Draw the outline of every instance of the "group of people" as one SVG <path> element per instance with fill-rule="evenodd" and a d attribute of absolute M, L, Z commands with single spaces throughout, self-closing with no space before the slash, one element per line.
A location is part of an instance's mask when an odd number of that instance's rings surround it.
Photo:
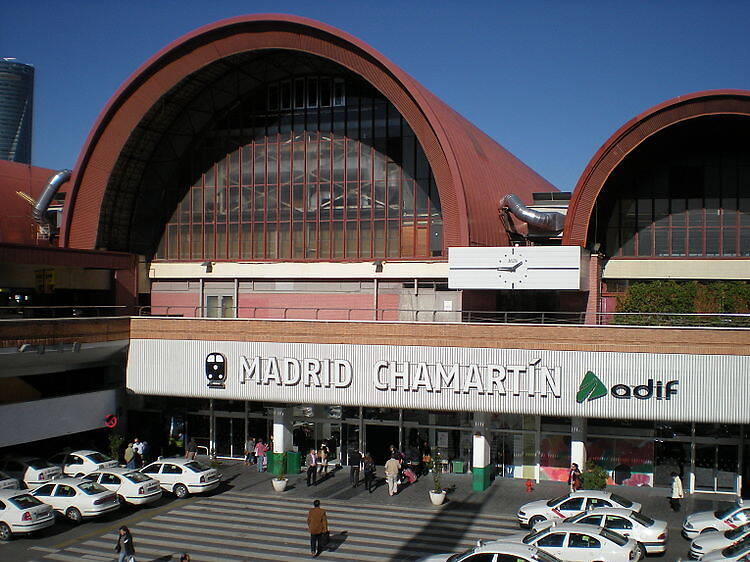
<path fill-rule="evenodd" d="M 139 440 L 136 436 L 133 441 L 129 442 L 124 451 L 124 459 L 127 468 L 137 469 L 140 468 L 146 464 L 146 459 L 149 452 L 148 442 Z"/>
<path fill-rule="evenodd" d="M 263 472 L 267 470 L 267 453 L 273 449 L 273 441 L 272 439 L 267 442 L 261 438 L 250 437 L 245 443 L 244 454 L 244 462 L 245 466 L 249 466 L 253 464 L 257 465 L 258 472 Z"/>
<path fill-rule="evenodd" d="M 325 479 L 329 470 L 329 464 L 331 453 L 328 442 L 323 440 L 318 449 L 309 449 L 305 459 L 307 486 L 316 485 L 319 473 Z"/>

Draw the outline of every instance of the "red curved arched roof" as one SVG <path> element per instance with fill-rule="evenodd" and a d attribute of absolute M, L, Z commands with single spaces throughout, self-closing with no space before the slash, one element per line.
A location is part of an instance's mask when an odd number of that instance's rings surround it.
<path fill-rule="evenodd" d="M 115 93 L 97 119 L 82 149 L 75 167 L 70 199 L 65 211 L 62 238 L 64 244 L 74 247 L 96 248 L 100 214 L 110 175 L 131 132 L 163 95 L 182 80 L 205 65 L 238 53 L 264 49 L 297 50 L 331 60 L 363 77 L 393 103 L 414 130 L 430 163 L 438 186 L 444 222 L 444 246 L 504 244 L 507 238 L 497 217 L 496 202 L 505 193 L 514 192 L 530 203 L 533 192 L 556 190 L 553 186 L 441 101 L 381 54 L 361 41 L 333 27 L 301 17 L 271 14 L 235 17 L 202 27 L 176 40 L 143 64 Z"/>
<path fill-rule="evenodd" d="M 584 170 L 574 190 L 567 214 L 562 244 L 586 246 L 590 220 L 598 197 L 611 174 L 624 159 L 629 154 L 656 133 L 674 124 L 697 117 L 713 115 L 750 115 L 750 91 L 726 89 L 699 92 L 673 98 L 653 107 L 630 120 L 614 133 L 595 154 Z"/>

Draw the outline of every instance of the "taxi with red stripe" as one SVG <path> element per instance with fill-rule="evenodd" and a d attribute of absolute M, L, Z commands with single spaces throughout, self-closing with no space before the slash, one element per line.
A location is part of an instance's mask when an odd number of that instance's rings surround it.
<path fill-rule="evenodd" d="M 553 521 L 567 518 L 592 509 L 601 507 L 620 508 L 640 512 L 642 507 L 640 503 L 634 502 L 618 494 L 599 490 L 580 490 L 549 500 L 539 500 L 527 503 L 520 507 L 517 513 L 517 517 L 521 527 L 531 527 L 545 521 Z"/>
<path fill-rule="evenodd" d="M 692 539 L 702 533 L 712 531 L 727 531 L 738 527 L 750 521 L 750 506 L 746 506 L 733 504 L 713 511 L 704 511 L 693 513 L 686 518 L 683 524 L 682 535 L 688 539 Z"/>

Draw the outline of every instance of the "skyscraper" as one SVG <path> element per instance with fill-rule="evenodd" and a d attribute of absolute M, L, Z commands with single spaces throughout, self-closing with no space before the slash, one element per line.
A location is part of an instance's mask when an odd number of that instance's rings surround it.
<path fill-rule="evenodd" d="M 26 163 L 31 163 L 33 103 L 34 71 L 32 66 L 6 59 L 0 59 L 0 159 Z"/>

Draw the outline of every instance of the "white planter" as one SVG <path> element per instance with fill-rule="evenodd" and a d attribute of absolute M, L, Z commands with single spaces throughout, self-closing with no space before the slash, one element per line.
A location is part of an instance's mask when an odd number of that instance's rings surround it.
<path fill-rule="evenodd" d="M 285 478 L 281 480 L 274 478 L 272 480 L 272 484 L 275 491 L 279 492 L 283 492 L 285 489 L 287 485 L 288 479 Z"/>
<path fill-rule="evenodd" d="M 429 493 L 431 503 L 436 506 L 442 505 L 444 501 L 446 494 L 445 490 L 438 492 L 431 490 Z"/>

